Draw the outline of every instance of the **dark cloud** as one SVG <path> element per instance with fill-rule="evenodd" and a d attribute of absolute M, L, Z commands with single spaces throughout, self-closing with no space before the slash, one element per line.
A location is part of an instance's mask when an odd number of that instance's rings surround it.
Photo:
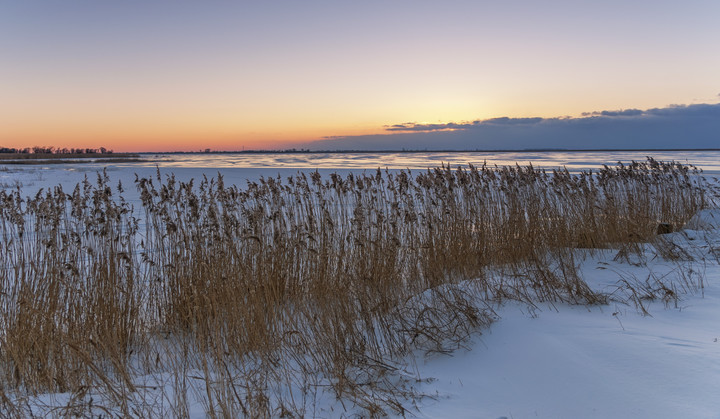
<path fill-rule="evenodd" d="M 467 129 L 473 125 L 469 123 L 456 123 L 434 124 L 402 123 L 404 124 L 398 124 L 386 126 L 384 127 L 386 131 L 415 132 L 424 132 L 435 131 L 450 130 Z"/>
<path fill-rule="evenodd" d="M 720 104 L 695 104 L 691 105 L 673 105 L 645 110 L 631 109 L 585 113 L 581 118 L 513 118 L 505 117 L 457 123 L 423 124 L 409 122 L 385 126 L 387 134 L 330 138 L 306 144 L 307 148 L 318 150 L 345 149 L 362 150 L 398 150 L 402 149 L 437 150 L 505 150 L 538 149 L 640 149 L 703 148 L 720 148 Z"/>
<path fill-rule="evenodd" d="M 672 117 L 708 117 L 720 117 L 720 104 L 697 104 L 693 105 L 671 105 L 665 108 L 655 108 L 644 111 L 649 115 Z"/>
<path fill-rule="evenodd" d="M 523 118 L 518 118 L 500 117 L 481 121 L 478 125 L 485 124 L 508 125 L 520 125 L 535 124 L 543 121 L 544 119 L 539 117 Z"/>
<path fill-rule="evenodd" d="M 607 116 L 611 117 L 622 116 L 636 116 L 643 115 L 644 111 L 637 109 L 628 109 L 624 110 L 608 110 L 589 112 L 583 112 L 582 115 L 586 117 L 591 116 Z"/>
<path fill-rule="evenodd" d="M 642 115 L 643 113 L 644 112 L 638 109 L 625 109 L 627 110 L 613 111 L 603 111 L 601 112 L 601 116 L 635 116 Z"/>
<path fill-rule="evenodd" d="M 484 124 L 493 125 L 524 125 L 542 122 L 544 119 L 539 117 L 527 118 L 518 118 L 501 117 L 484 120 L 476 120 L 471 122 L 457 123 L 431 124 L 405 123 L 402 124 L 388 125 L 384 127 L 386 131 L 397 132 L 421 132 L 461 130 L 470 129 Z"/>

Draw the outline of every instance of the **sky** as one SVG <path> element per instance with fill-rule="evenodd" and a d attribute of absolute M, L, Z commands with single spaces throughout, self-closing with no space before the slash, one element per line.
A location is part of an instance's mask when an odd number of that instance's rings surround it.
<path fill-rule="evenodd" d="M 223 0 L 0 0 L 0 146 L 108 147 L 117 151 L 224 150 L 287 148 L 305 144 L 328 144 L 327 138 L 373 138 L 389 148 L 400 139 L 412 144 L 408 136 L 428 133 L 387 130 L 398 125 L 463 124 L 500 118 L 591 118 L 592 112 L 661 109 L 674 105 L 716 104 L 720 100 L 719 1 L 473 1 L 459 0 L 277 1 L 255 2 Z M 504 138 L 483 138 L 483 147 L 502 149 Z M 533 143 L 541 147 L 555 147 L 551 139 Z"/>

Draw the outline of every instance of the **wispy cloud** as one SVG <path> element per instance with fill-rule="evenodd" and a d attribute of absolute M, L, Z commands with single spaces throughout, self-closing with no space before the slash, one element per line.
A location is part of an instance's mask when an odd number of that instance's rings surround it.
<path fill-rule="evenodd" d="M 545 119 L 539 117 L 527 118 L 518 118 L 500 117 L 486 120 L 477 120 L 469 122 L 456 123 L 454 122 L 438 124 L 415 123 L 411 122 L 401 124 L 389 125 L 384 127 L 386 131 L 395 132 L 420 132 L 443 131 L 465 130 L 475 128 L 480 125 L 522 125 L 535 124 L 543 121 Z"/>
<path fill-rule="evenodd" d="M 413 123 L 407 123 L 391 125 L 384 127 L 386 131 L 395 132 L 421 132 L 438 131 L 459 130 L 466 129 L 471 126 L 471 124 L 465 123 L 454 123 L 435 124 Z"/>
<path fill-rule="evenodd" d="M 606 110 L 583 113 L 579 118 L 560 117 L 556 118 L 515 118 L 505 117 L 462 122 L 432 123 L 407 122 L 385 126 L 386 134 L 327 138 L 307 145 L 312 149 L 375 149 L 379 150 L 418 149 L 448 149 L 481 150 L 562 148 L 568 149 L 699 148 L 720 148 L 720 104 L 694 104 L 690 105 L 670 105 L 664 108 L 640 109 Z"/>
<path fill-rule="evenodd" d="M 612 111 L 608 110 L 589 112 L 585 112 L 581 115 L 586 116 L 634 116 L 643 115 L 644 111 L 637 109 L 628 109 L 624 110 L 618 110 Z"/>

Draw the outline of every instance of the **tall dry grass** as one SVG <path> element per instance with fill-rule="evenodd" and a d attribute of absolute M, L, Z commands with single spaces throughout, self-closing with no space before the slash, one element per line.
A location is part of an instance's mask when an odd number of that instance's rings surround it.
<path fill-rule="evenodd" d="M 136 179 L 142 209 L 133 209 L 123 198 L 121 184 L 114 191 L 106 174 L 99 174 L 95 183 L 85 181 L 68 194 L 59 187 L 25 199 L 19 189 L 0 194 L 0 410 L 12 415 L 29 413 L 28 396 L 50 392 L 71 394 L 58 416 L 103 411 L 130 416 L 187 415 L 193 398 L 201 400 L 210 417 L 315 415 L 315 401 L 330 394 L 345 408 L 358 407 L 371 416 L 385 412 L 405 413 L 404 400 L 414 397 L 397 362 L 413 350 L 452 351 L 472 332 L 492 322 L 494 305 L 507 299 L 588 304 L 603 303 L 607 297 L 592 291 L 576 271 L 575 249 L 618 248 L 625 252 L 654 236 L 659 222 L 680 226 L 709 202 L 704 182 L 694 167 L 650 160 L 573 175 L 562 169 L 549 172 L 531 167 L 443 167 L 416 174 L 407 171 L 323 177 L 314 172 L 285 179 L 267 178 L 243 188 L 224 184 L 223 177 L 180 183 L 173 176 Z"/>

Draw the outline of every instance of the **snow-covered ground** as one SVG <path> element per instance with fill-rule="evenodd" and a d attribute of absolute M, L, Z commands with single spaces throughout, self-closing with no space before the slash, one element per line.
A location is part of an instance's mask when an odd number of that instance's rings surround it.
<path fill-rule="evenodd" d="M 421 417 L 476 418 L 720 418 L 720 223 L 720 210 L 703 211 L 685 230 L 664 237 L 693 258 L 681 257 L 676 261 L 663 260 L 649 245 L 639 261 L 614 261 L 617 251 L 608 250 L 586 257 L 581 264 L 582 277 L 594 288 L 611 294 L 621 280 L 644 282 L 659 280 L 679 292 L 679 301 L 641 301 L 650 315 L 645 315 L 635 305 L 613 300 L 605 306 L 540 305 L 535 309 L 514 302 L 496 309 L 499 319 L 489 329 L 480 331 L 466 347 L 451 354 L 418 354 L 416 359 L 408 361 L 421 380 L 414 384 L 416 390 L 426 395 L 413 406 L 409 403 L 409 414 Z M 66 191 L 87 173 L 92 180 L 96 168 L 52 167 L 46 170 L 28 167 L 1 170 L 1 185 L 23 184 L 25 193 L 32 194 L 40 188 L 63 184 Z M 147 177 L 155 173 L 155 167 L 131 167 L 111 169 L 111 180 L 131 184 L 135 172 Z M 229 182 L 243 183 L 269 173 L 247 169 L 222 169 Z M 206 169 L 174 168 L 181 180 L 218 173 Z M 337 417 L 343 414 L 326 406 L 317 406 L 318 417 Z M 190 405 L 191 416 L 204 417 L 203 405 Z M 41 400 L 52 403 L 62 402 L 63 395 L 46 396 Z M 613 294 L 616 300 L 628 300 L 628 295 L 619 291 Z M 298 170 L 282 169 L 282 176 L 293 174 Z M 695 289 L 687 284 L 701 285 Z"/>
<path fill-rule="evenodd" d="M 421 389 L 435 396 L 421 403 L 420 417 L 487 418 L 720 418 L 720 268 L 717 263 L 720 252 L 720 211 L 704 212 L 683 231 L 668 235 L 666 240 L 679 244 L 693 256 L 693 261 L 670 262 L 659 259 L 649 247 L 644 265 L 636 265 L 614 261 L 615 251 L 605 251 L 585 260 L 582 265 L 583 278 L 596 289 L 611 293 L 619 279 L 644 281 L 657 278 L 669 284 L 702 283 L 703 287 L 680 296 L 680 302 L 644 301 L 649 316 L 632 306 L 613 301 L 610 305 L 590 307 L 563 305 L 543 306 L 531 311 L 524 305 L 508 304 L 497 311 L 501 318 L 471 344 L 470 350 L 460 350 L 449 356 L 435 355 L 419 362 L 419 375 L 434 378 Z"/>

